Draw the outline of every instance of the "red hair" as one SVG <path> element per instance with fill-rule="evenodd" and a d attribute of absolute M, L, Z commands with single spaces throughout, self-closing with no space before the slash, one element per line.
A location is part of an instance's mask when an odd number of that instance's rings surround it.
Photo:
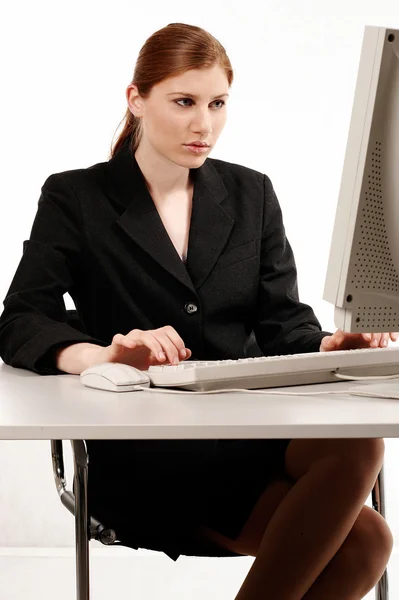
<path fill-rule="evenodd" d="M 202 28 L 182 23 L 172 23 L 157 31 L 148 39 L 140 50 L 134 71 L 132 82 L 137 86 L 140 96 L 145 99 L 149 96 L 153 86 L 168 78 L 177 76 L 191 69 L 211 68 L 217 64 L 225 71 L 230 87 L 233 81 L 233 72 L 230 61 L 224 48 L 216 38 Z M 141 119 L 134 116 L 128 107 L 121 124 L 124 120 L 124 126 L 117 140 L 111 149 L 111 158 L 116 154 L 121 146 L 128 137 L 132 135 L 131 146 L 133 153 L 137 148 L 142 134 Z"/>

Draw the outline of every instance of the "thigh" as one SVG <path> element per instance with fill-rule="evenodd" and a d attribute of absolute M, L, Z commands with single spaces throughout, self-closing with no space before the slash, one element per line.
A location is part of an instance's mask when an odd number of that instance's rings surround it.
<path fill-rule="evenodd" d="M 288 446 L 285 455 L 285 471 L 288 476 L 296 481 L 303 477 L 306 473 L 316 462 L 330 458 L 333 460 L 341 460 L 347 470 L 352 464 L 358 471 L 364 464 L 366 469 L 375 468 L 378 473 L 383 463 L 384 451 L 384 440 L 381 438 L 357 438 L 353 439 L 349 438 L 331 439 L 328 438 L 324 439 L 293 439 Z"/>

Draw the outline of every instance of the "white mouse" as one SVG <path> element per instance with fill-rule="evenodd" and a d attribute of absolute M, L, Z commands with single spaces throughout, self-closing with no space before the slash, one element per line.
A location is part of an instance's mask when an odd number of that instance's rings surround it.
<path fill-rule="evenodd" d="M 86 386 L 98 389 L 110 391 L 122 392 L 138 390 L 142 387 L 150 387 L 150 379 L 147 374 L 132 366 L 119 363 L 107 362 L 105 363 L 97 364 L 90 367 L 81 372 L 80 377 L 80 381 Z"/>

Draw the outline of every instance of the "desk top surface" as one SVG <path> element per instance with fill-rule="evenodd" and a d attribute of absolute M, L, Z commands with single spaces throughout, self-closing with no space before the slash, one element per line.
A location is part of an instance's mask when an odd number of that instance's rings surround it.
<path fill-rule="evenodd" d="M 0 439 L 188 439 L 247 438 L 399 437 L 399 400 L 375 398 L 351 395 L 346 392 L 360 382 L 342 382 L 270 389 L 264 395 L 241 392 L 206 394 L 147 392 L 141 391 L 117 393 L 91 389 L 82 385 L 78 375 L 41 376 L 27 370 L 13 368 L 0 362 Z M 317 395 L 293 396 L 287 392 L 317 392 Z M 320 394 L 326 391 L 341 392 L 333 395 Z M 281 395 L 269 392 L 286 392 Z"/>

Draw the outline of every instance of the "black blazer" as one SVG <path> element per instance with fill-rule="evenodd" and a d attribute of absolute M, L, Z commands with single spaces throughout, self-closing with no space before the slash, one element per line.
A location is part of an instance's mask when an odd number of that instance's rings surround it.
<path fill-rule="evenodd" d="M 317 351 L 324 333 L 311 308 L 298 300 L 296 269 L 293 254 L 285 235 L 280 208 L 270 180 L 266 175 L 249 168 L 208 157 L 200 168 L 190 170 L 195 182 L 186 266 L 181 260 L 165 229 L 147 188 L 144 177 L 130 149 L 128 139 L 113 159 L 89 167 L 52 174 L 44 182 L 29 240 L 24 241 L 22 257 L 4 302 L 4 310 L 0 318 L 0 356 L 6 364 L 28 369 L 44 375 L 63 373 L 54 366 L 54 349 L 66 343 L 91 342 L 104 346 L 109 344 L 116 333 L 126 333 L 135 328 L 152 329 L 167 325 L 173 326 L 191 350 L 195 359 L 221 359 L 263 354 L 270 355 Z M 69 325 L 63 297 L 67 291 L 76 305 L 79 327 Z M 248 349 L 253 331 L 258 346 Z"/>

